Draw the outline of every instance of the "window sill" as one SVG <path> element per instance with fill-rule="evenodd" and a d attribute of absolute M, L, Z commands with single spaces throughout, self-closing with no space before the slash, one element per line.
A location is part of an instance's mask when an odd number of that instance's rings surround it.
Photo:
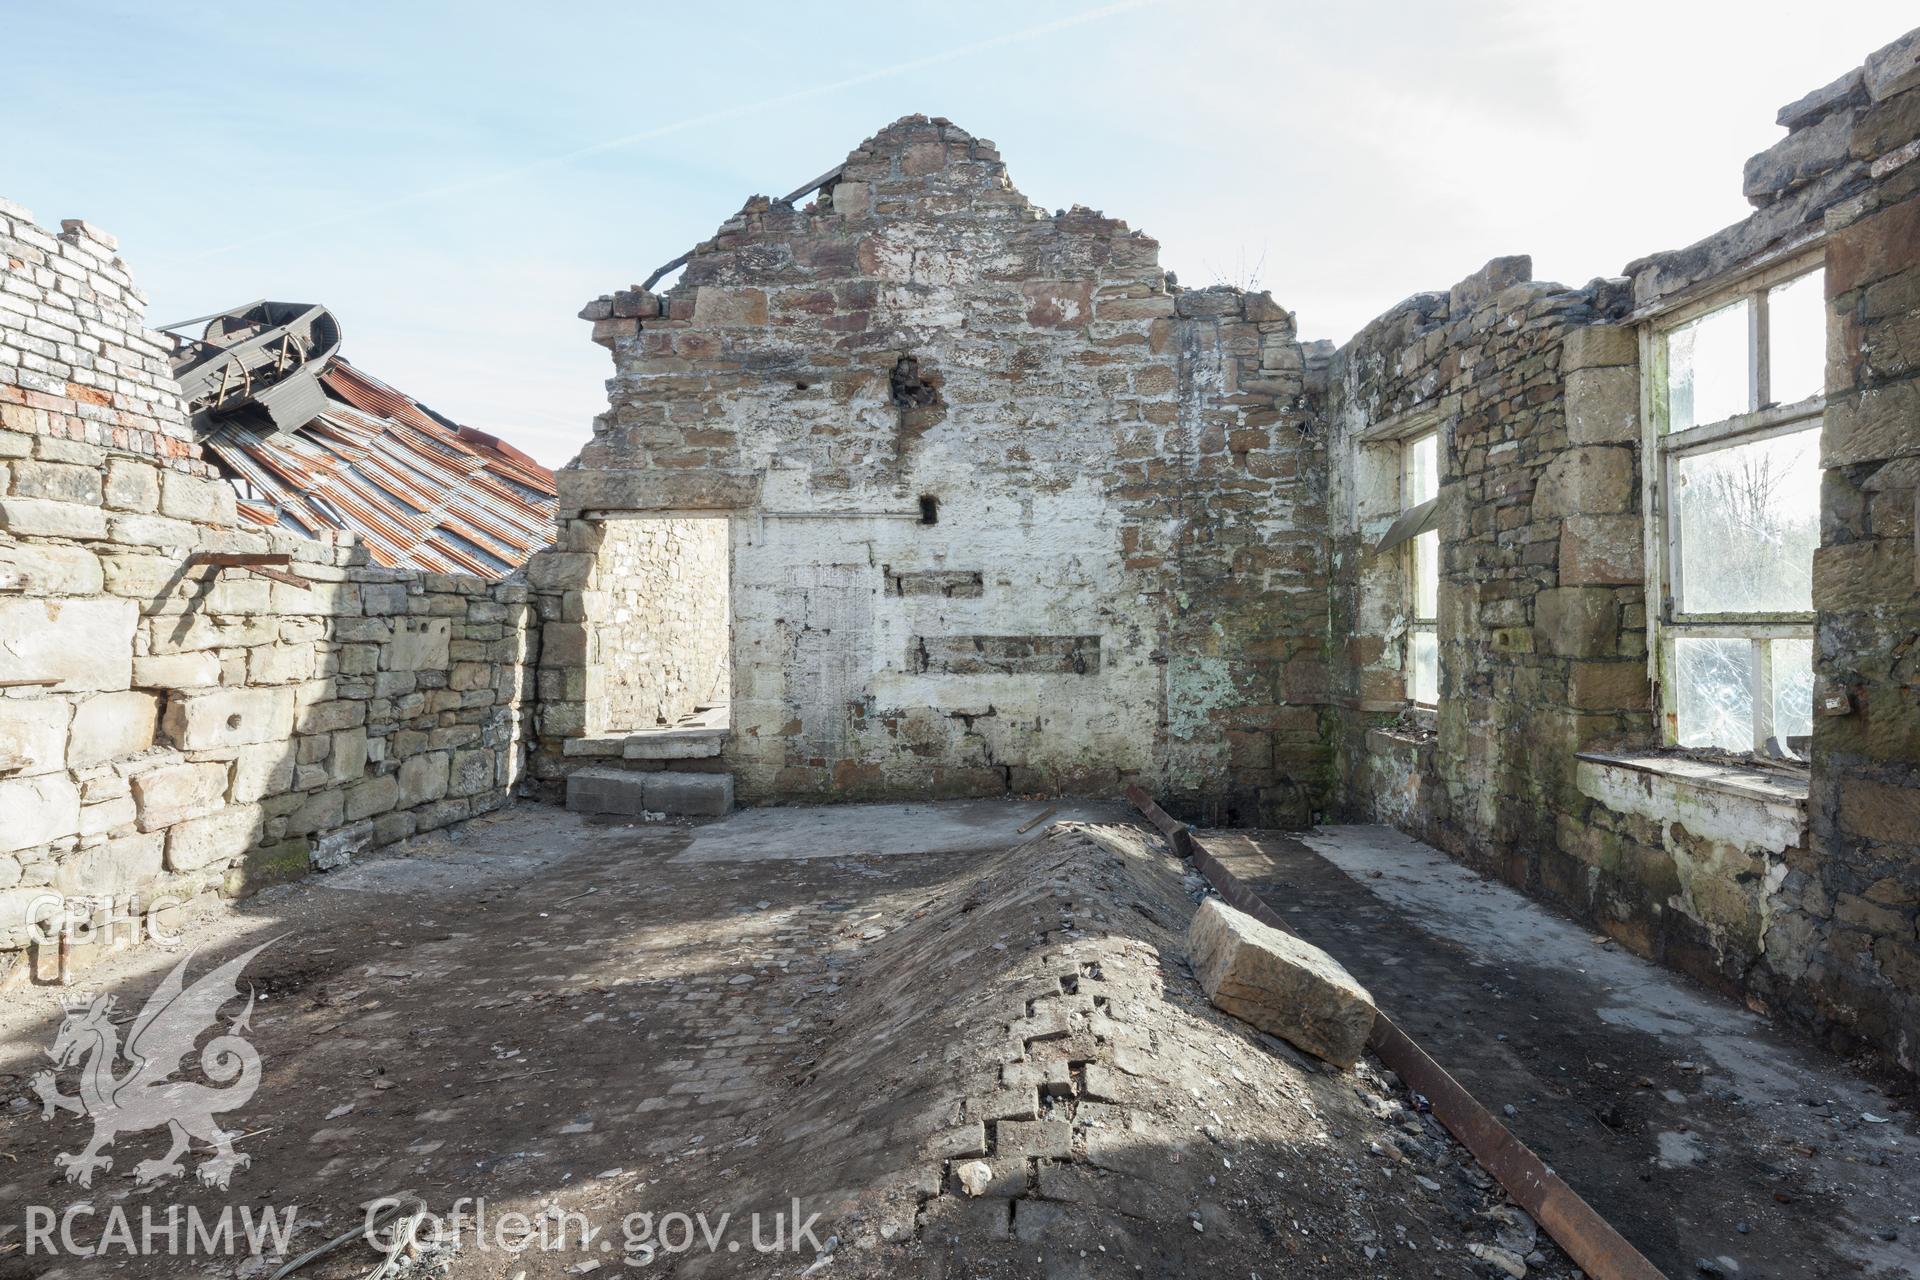
<path fill-rule="evenodd" d="M 1650 753 L 1614 754 L 1577 752 L 1577 783 L 1581 793 L 1616 812 L 1633 814 L 1656 822 L 1682 824 L 1691 835 L 1724 842 L 1746 850 L 1781 851 L 1806 844 L 1808 828 L 1808 779 L 1787 772 Z"/>
<path fill-rule="evenodd" d="M 1760 801 L 1806 804 L 1809 792 L 1809 779 L 1796 771 L 1769 769 L 1758 765 L 1746 766 L 1695 759 L 1680 755 L 1645 753 L 1608 754 L 1583 752 L 1575 754 L 1577 759 L 1620 769 L 1664 776 L 1699 789 L 1716 790 Z"/>

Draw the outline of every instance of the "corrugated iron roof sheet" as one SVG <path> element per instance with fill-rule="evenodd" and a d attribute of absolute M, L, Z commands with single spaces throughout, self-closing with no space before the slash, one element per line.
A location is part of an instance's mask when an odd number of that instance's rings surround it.
<path fill-rule="evenodd" d="M 328 393 L 329 410 L 294 432 L 278 433 L 266 422 L 232 418 L 202 439 L 209 457 L 226 472 L 239 494 L 238 508 L 245 518 L 310 536 L 342 530 L 357 534 L 377 564 L 502 577 L 553 540 L 557 492 L 552 472 L 493 436 L 448 420 L 337 357 L 319 379 Z"/>

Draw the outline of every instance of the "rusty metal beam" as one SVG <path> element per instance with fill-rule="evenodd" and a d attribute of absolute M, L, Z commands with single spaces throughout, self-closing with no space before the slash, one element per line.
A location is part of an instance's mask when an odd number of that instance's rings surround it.
<path fill-rule="evenodd" d="M 1665 1280 L 1661 1272 L 1382 1011 L 1377 1011 L 1368 1046 L 1408 1087 L 1428 1098 L 1434 1117 L 1468 1149 L 1480 1163 L 1593 1280 Z M 1179 854 L 1190 861 L 1230 905 L 1283 932 L 1295 934 L 1282 918 L 1213 855 L 1186 825 L 1166 814 L 1139 786 L 1129 786 L 1127 796 Z"/>
<path fill-rule="evenodd" d="M 312 585 L 308 580 L 286 571 L 285 567 L 291 564 L 291 554 L 245 553 L 197 553 L 188 560 L 188 565 L 203 565 L 218 569 L 237 568 L 288 585 L 305 589 Z"/>

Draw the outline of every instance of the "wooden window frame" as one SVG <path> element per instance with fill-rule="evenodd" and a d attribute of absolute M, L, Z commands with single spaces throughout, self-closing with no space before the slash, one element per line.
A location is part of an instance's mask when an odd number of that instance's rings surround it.
<path fill-rule="evenodd" d="M 1696 300 L 1650 318 L 1639 326 L 1643 436 L 1643 493 L 1647 543 L 1648 659 L 1659 701 L 1661 742 L 1676 748 L 1679 734 L 1674 648 L 1675 639 L 1748 639 L 1751 643 L 1752 754 L 1763 757 L 1775 733 L 1774 641 L 1813 639 L 1814 612 L 1681 613 L 1676 606 L 1681 597 L 1681 530 L 1673 495 L 1679 460 L 1821 427 L 1825 408 L 1824 392 L 1787 406 L 1768 403 L 1771 378 L 1769 292 L 1823 268 L 1823 254 L 1816 252 L 1768 266 Z M 1719 421 L 1695 424 L 1678 432 L 1668 431 L 1668 336 L 1689 322 L 1744 300 L 1749 301 L 1748 354 L 1749 403 L 1758 407 Z"/>

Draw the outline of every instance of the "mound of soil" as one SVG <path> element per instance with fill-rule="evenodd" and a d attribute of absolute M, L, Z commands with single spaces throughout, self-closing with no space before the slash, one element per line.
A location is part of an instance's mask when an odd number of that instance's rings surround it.
<path fill-rule="evenodd" d="M 714 1160 L 701 1175 L 714 1202 L 759 1206 L 797 1198 L 822 1214 L 815 1232 L 832 1247 L 812 1264 L 816 1275 L 1053 1276 L 1574 1276 L 1572 1265 L 1387 1070 L 1370 1060 L 1341 1073 L 1212 1008 L 1186 965 L 1184 931 L 1204 886 L 1154 839 L 1133 827 L 1062 824 L 1038 839 L 972 862 L 903 919 L 874 921 L 840 981 L 817 996 L 829 1006 L 806 1061 L 732 1157 Z M 722 1254 L 675 1257 L 678 1275 L 740 1273 L 744 1260 Z"/>

